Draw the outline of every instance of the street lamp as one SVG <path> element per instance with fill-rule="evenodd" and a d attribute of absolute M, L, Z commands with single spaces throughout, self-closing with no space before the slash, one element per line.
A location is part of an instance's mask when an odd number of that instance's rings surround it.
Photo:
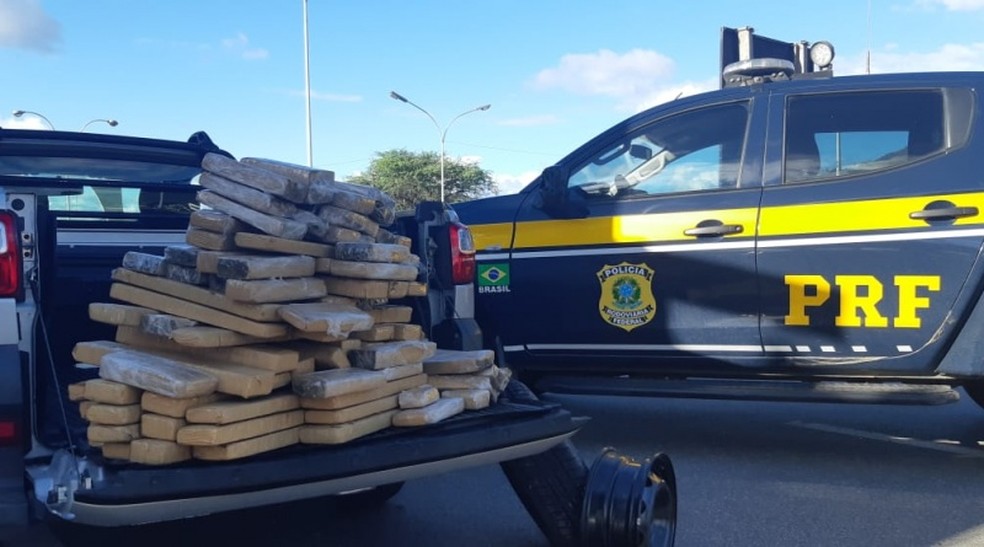
<path fill-rule="evenodd" d="M 54 130 L 55 128 L 53 124 L 43 115 L 39 113 L 31 111 L 21 110 L 14 110 L 12 113 L 14 117 L 21 117 L 26 114 L 30 114 L 37 117 L 41 119 L 48 125 L 50 130 Z"/>
<path fill-rule="evenodd" d="M 80 132 L 84 132 L 89 125 L 100 122 L 108 124 L 111 127 L 116 127 L 119 122 L 114 119 L 93 119 L 88 122 L 81 127 Z"/>
<path fill-rule="evenodd" d="M 410 105 L 427 115 L 437 128 L 440 135 L 440 143 L 441 147 L 440 154 L 440 198 L 442 205 L 445 200 L 445 142 L 447 133 L 452 124 L 460 118 L 470 113 L 488 110 L 492 104 L 486 104 L 466 111 L 456 116 L 442 129 L 440 125 L 430 113 L 421 107 L 392 90 L 389 95 L 392 98 Z"/>

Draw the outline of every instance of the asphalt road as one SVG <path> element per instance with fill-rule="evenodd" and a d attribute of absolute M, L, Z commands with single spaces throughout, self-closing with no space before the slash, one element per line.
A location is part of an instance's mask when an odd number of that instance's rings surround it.
<path fill-rule="evenodd" d="M 589 462 L 607 445 L 640 459 L 660 450 L 671 455 L 676 469 L 679 505 L 677 540 L 678 546 L 873 546 L 984 545 L 984 447 L 984 411 L 965 397 L 957 404 L 935 407 L 814 404 L 570 396 L 547 396 L 592 420 L 576 437 L 576 444 Z M 176 525 L 156 526 L 119 537 L 89 537 L 93 544 L 168 545 L 304 546 L 327 545 L 541 546 L 547 544 L 520 504 L 496 465 L 411 482 L 383 508 L 370 514 L 346 511 L 335 502 L 309 502 L 206 518 Z M 38 531 L 3 543 L 7 545 L 57 545 L 46 532 Z"/>
<path fill-rule="evenodd" d="M 578 447 L 588 455 L 609 443 L 638 458 L 656 450 L 668 453 L 674 461 L 678 483 L 678 546 L 875 546 L 984 545 L 984 447 L 984 412 L 965 396 L 956 404 L 935 407 L 858 405 L 569 397 L 557 398 L 576 411 L 596 418 L 578 437 Z"/>

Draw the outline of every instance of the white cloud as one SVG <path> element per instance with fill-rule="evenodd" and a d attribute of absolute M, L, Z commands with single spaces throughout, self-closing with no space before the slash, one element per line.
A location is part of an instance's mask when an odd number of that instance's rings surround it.
<path fill-rule="evenodd" d="M 712 89 L 716 86 L 716 80 L 709 82 L 673 82 L 672 78 L 675 71 L 675 62 L 670 58 L 656 51 L 636 48 L 622 55 L 606 49 L 590 54 L 571 54 L 563 56 L 557 66 L 540 71 L 532 81 L 533 88 L 541 90 L 558 89 L 578 94 L 609 97 L 619 100 L 618 109 L 635 112 L 671 100 L 682 94 L 687 95 Z"/>
<path fill-rule="evenodd" d="M 516 118 L 501 120 L 496 125 L 515 127 L 528 127 L 550 125 L 557 124 L 560 120 L 556 115 L 538 115 L 521 118 Z"/>
<path fill-rule="evenodd" d="M 259 60 L 266 59 L 270 56 L 268 50 L 262 48 L 250 47 L 248 38 L 245 33 L 240 32 L 235 37 L 223 39 L 221 42 L 222 48 L 226 51 L 239 56 L 243 59 L 248 60 Z"/>
<path fill-rule="evenodd" d="M 557 67 L 542 70 L 534 77 L 533 84 L 536 89 L 548 89 L 557 88 L 578 94 L 595 95 L 623 98 L 635 95 L 669 78 L 673 73 L 675 65 L 672 59 L 653 50 L 634 49 L 624 54 L 618 54 L 610 50 L 604 49 L 595 53 L 581 54 L 569 54 L 562 57 Z"/>
<path fill-rule="evenodd" d="M 917 4 L 927 7 L 941 6 L 950 11 L 972 11 L 984 9 L 984 0 L 917 0 Z"/>
<path fill-rule="evenodd" d="M 52 53 L 61 42 L 61 28 L 59 23 L 44 11 L 39 0 L 0 0 L 0 47 L 35 50 L 44 53 Z"/>
<path fill-rule="evenodd" d="M 517 193 L 535 179 L 541 173 L 538 171 L 528 171 L 518 175 L 498 174 L 494 174 L 493 178 L 496 183 L 498 191 L 498 195 L 504 195 Z"/>
<path fill-rule="evenodd" d="M 984 41 L 967 44 L 945 44 L 931 52 L 903 52 L 894 47 L 887 47 L 879 51 L 871 51 L 871 73 L 887 73 L 933 71 L 977 71 L 984 70 Z M 864 53 L 835 63 L 835 74 L 865 74 Z"/>
<path fill-rule="evenodd" d="M 35 116 L 27 115 L 20 117 L 15 117 L 0 119 L 0 127 L 8 129 L 34 129 L 45 130 L 50 128 L 43 120 Z"/>

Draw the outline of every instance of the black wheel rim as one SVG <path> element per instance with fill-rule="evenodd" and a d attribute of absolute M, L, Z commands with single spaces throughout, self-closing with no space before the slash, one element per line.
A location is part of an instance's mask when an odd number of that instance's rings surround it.
<path fill-rule="evenodd" d="M 639 463 L 629 457 L 621 456 L 612 448 L 606 448 L 593 464 L 589 476 L 582 510 L 581 537 L 582 545 L 596 547 L 671 547 L 675 540 L 676 508 L 676 481 L 670 458 L 661 452 Z"/>

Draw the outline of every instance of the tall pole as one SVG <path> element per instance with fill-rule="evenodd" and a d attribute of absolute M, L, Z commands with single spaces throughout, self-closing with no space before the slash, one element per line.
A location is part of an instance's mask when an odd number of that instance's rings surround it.
<path fill-rule="evenodd" d="M 308 8 L 308 0 L 303 0 L 303 23 L 304 45 L 305 85 L 306 115 L 306 132 L 307 154 L 307 162 L 309 167 L 313 167 L 312 123 L 311 110 L 311 96 L 310 75 L 309 52 Z"/>
<path fill-rule="evenodd" d="M 445 204 L 445 140 L 447 129 L 442 132 L 441 138 L 440 163 L 440 202 Z"/>
<path fill-rule="evenodd" d="M 410 105 L 424 113 L 433 123 L 437 129 L 440 135 L 440 198 L 442 205 L 445 201 L 445 143 L 447 133 L 453 123 L 462 117 L 468 114 L 479 111 L 487 111 L 491 106 L 491 104 L 483 105 L 463 112 L 451 120 L 446 126 L 442 128 L 435 118 L 426 110 L 394 91 L 390 91 L 390 97 Z"/>

